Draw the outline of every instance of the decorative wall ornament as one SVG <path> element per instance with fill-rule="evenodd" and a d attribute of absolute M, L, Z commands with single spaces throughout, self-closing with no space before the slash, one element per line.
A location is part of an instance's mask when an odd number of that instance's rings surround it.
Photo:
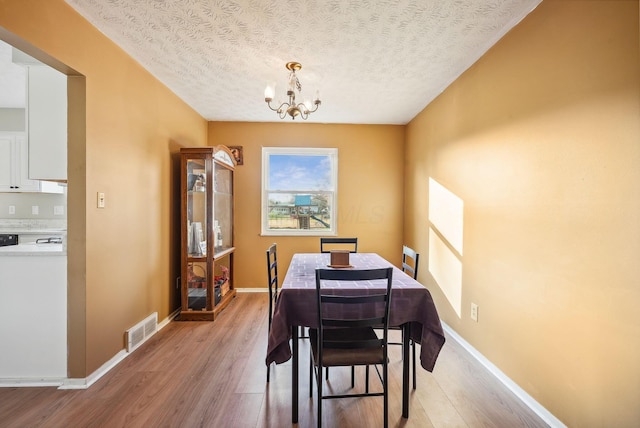
<path fill-rule="evenodd" d="M 237 165 L 243 165 L 243 146 L 228 146 L 232 154 Z"/>

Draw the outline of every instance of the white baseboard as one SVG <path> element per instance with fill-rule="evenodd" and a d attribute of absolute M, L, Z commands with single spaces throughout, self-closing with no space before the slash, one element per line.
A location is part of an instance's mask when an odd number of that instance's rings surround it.
<path fill-rule="evenodd" d="M 158 331 L 165 327 L 167 325 L 173 320 L 180 314 L 180 308 L 178 308 L 172 313 L 163 320 L 159 322 L 157 327 Z"/>
<path fill-rule="evenodd" d="M 49 387 L 53 386 L 58 387 L 66 382 L 66 378 L 39 378 L 35 379 L 27 378 L 4 378 L 0 380 L 0 388 L 9 387 Z"/>
<path fill-rule="evenodd" d="M 552 428 L 566 428 L 566 425 L 564 424 L 513 381 L 497 367 L 492 363 L 470 344 L 449 326 L 445 322 L 441 321 L 444 331 L 448 334 L 466 350 L 494 376 L 512 392 L 528 407 L 542 419 Z"/>
<path fill-rule="evenodd" d="M 261 287 L 263 288 L 237 288 L 235 289 L 237 293 L 266 293 L 268 292 L 268 288 L 267 288 Z"/>
<path fill-rule="evenodd" d="M 123 349 L 98 369 L 92 373 L 86 378 L 72 378 L 66 379 L 64 383 L 58 389 L 64 390 L 69 389 L 87 389 L 119 363 L 127 357 L 130 353 Z"/>
<path fill-rule="evenodd" d="M 119 363 L 135 351 L 127 352 L 124 348 L 99 368 L 95 371 L 85 378 L 68 378 L 64 380 L 58 389 L 87 389 Z M 156 333 L 149 336 L 145 341 L 147 340 L 167 325 L 179 314 L 179 310 L 176 310 L 158 324 Z"/>

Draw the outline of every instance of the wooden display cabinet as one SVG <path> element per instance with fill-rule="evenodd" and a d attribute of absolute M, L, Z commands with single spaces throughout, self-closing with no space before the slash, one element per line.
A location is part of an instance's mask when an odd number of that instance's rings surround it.
<path fill-rule="evenodd" d="M 181 148 L 181 307 L 180 320 L 211 321 L 229 304 L 236 294 L 233 284 L 234 231 L 233 224 L 234 202 L 234 173 L 235 163 L 231 152 L 226 146 Z"/>

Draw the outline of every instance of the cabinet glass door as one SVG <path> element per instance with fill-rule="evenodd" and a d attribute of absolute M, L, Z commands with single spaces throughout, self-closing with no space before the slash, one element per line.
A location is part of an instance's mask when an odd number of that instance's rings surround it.
<path fill-rule="evenodd" d="M 209 274 L 207 267 L 207 217 L 207 175 L 205 159 L 187 159 L 186 163 L 187 181 L 187 220 L 186 224 L 187 230 L 187 247 L 188 251 L 187 264 L 188 292 L 188 310 L 204 310 L 207 306 L 207 299 L 211 297 L 207 295 L 207 278 Z"/>
<path fill-rule="evenodd" d="M 222 165 L 215 162 L 214 187 L 214 221 L 215 253 L 217 254 L 233 247 L 233 232 L 232 228 L 233 222 L 233 178 L 232 171 Z"/>

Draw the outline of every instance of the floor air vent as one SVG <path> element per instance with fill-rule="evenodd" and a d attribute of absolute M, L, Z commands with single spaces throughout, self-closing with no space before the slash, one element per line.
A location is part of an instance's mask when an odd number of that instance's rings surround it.
<path fill-rule="evenodd" d="M 127 347 L 127 351 L 131 352 L 138 347 L 157 331 L 157 312 L 154 312 L 146 318 L 126 331 Z"/>

